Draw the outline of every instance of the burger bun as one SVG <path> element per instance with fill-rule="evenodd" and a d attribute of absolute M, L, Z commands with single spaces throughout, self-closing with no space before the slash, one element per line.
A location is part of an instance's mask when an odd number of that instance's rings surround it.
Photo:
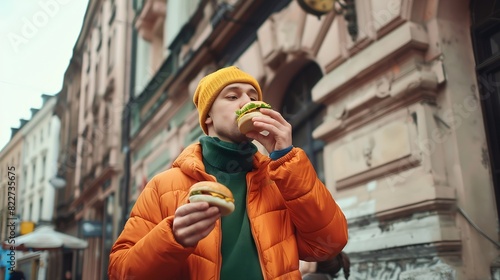
<path fill-rule="evenodd" d="M 254 111 L 244 114 L 238 121 L 238 129 L 239 129 L 241 133 L 246 134 L 251 131 L 256 131 L 252 119 L 253 117 L 266 116 L 263 114 L 257 110 L 258 111 Z"/>
<path fill-rule="evenodd" d="M 226 216 L 232 213 L 235 208 L 233 195 L 231 191 L 225 186 L 217 182 L 207 181 L 196 182 L 190 189 L 189 192 L 189 202 L 207 202 L 209 205 L 218 207 L 220 212 L 222 216 Z M 210 192 L 218 194 L 228 198 L 230 201 L 220 197 L 211 195 L 209 194 Z M 194 191 L 200 191 L 204 194 L 197 194 L 191 195 Z"/>

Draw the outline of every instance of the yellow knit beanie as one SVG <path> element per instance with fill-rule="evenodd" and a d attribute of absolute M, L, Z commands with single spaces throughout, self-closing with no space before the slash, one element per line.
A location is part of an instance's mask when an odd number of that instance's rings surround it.
<path fill-rule="evenodd" d="M 205 124 L 210 108 L 221 90 L 230 84 L 235 83 L 246 83 L 252 85 L 257 90 L 258 96 L 258 100 L 262 101 L 262 92 L 259 84 L 254 77 L 235 66 L 230 66 L 218 70 L 208 75 L 201 79 L 196 89 L 193 99 L 193 101 L 199 112 L 199 119 L 200 125 L 205 134 L 208 134 L 207 124 Z"/>

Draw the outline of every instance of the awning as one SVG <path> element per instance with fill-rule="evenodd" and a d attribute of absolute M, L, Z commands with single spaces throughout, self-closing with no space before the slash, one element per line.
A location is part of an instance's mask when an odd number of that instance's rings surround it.
<path fill-rule="evenodd" d="M 84 249 L 88 247 L 88 242 L 82 239 L 63 233 L 54 230 L 53 226 L 47 226 L 43 225 L 36 228 L 33 232 L 23 235 L 17 237 L 12 240 L 2 242 L 3 248 L 7 249 L 12 246 L 16 247 L 16 250 L 26 250 L 30 249 L 39 250 L 55 249 L 59 248 L 76 249 Z"/>

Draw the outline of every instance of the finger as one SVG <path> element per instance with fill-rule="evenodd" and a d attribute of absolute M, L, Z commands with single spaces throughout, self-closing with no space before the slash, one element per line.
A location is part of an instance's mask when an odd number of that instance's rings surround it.
<path fill-rule="evenodd" d="M 280 123 L 280 124 L 285 126 L 289 124 L 281 114 L 277 111 L 271 109 L 261 108 L 260 111 L 262 113 L 265 115 L 269 116 L 273 119 Z"/>
<path fill-rule="evenodd" d="M 263 135 L 258 132 L 253 131 L 249 131 L 245 136 L 249 138 L 253 139 L 265 146 L 267 148 L 265 144 L 266 142 L 266 136 Z"/>
<path fill-rule="evenodd" d="M 254 132 L 249 132 L 246 136 L 258 142 L 265 148 L 268 153 L 271 153 L 273 150 L 274 152 L 274 143 L 275 143 L 274 139 L 268 136 L 261 135 L 260 133 Z"/>
<path fill-rule="evenodd" d="M 259 131 L 267 131 L 267 135 L 256 136 L 260 139 L 274 139 L 274 140 L 279 142 L 284 140 L 285 139 L 289 138 L 289 135 L 291 135 L 291 129 L 280 124 L 276 121 L 274 120 L 268 121 L 270 120 L 266 120 L 260 121 L 258 118 L 260 117 L 255 117 L 254 127 L 256 127 L 258 132 Z M 263 118 L 266 119 L 270 119 L 268 118 Z"/>
<path fill-rule="evenodd" d="M 203 218 L 193 217 L 193 216 L 201 214 L 199 212 L 193 213 L 186 217 L 174 218 L 174 223 L 173 227 L 174 235 L 178 243 L 182 244 L 184 246 L 191 246 L 195 245 L 198 241 L 207 236 L 215 226 L 216 221 L 220 218 L 220 214 L 217 207 L 212 207 L 201 213 L 205 214 Z M 194 221 L 194 223 L 190 223 Z"/>
<path fill-rule="evenodd" d="M 285 120 L 282 117 L 279 113 L 272 111 L 272 115 L 261 116 L 263 117 L 258 116 L 251 119 L 253 120 L 254 126 L 260 129 L 271 129 L 271 127 L 276 128 L 276 132 L 281 131 L 282 131 L 286 134 L 289 131 L 291 131 L 291 125 Z M 267 125 L 269 126 L 264 126 Z"/>
<path fill-rule="evenodd" d="M 186 236 L 188 237 L 184 238 L 182 244 L 180 241 L 179 243 L 183 245 L 185 247 L 190 247 L 194 246 L 201 240 L 210 234 L 210 232 L 214 229 L 215 225 L 215 221 L 213 224 L 206 229 L 200 232 L 198 232 L 194 235 Z"/>
<path fill-rule="evenodd" d="M 257 122 L 257 120 L 254 124 L 258 131 L 264 130 L 268 132 L 268 135 L 256 134 L 247 135 L 247 137 L 253 138 L 264 146 L 268 152 L 273 152 L 271 151 L 283 149 L 289 147 L 292 143 L 291 128 L 282 126 L 277 127 L 272 124 Z"/>
<path fill-rule="evenodd" d="M 205 230 L 200 232 L 199 235 L 199 239 L 197 240 L 200 240 L 204 238 L 209 235 L 211 231 L 215 228 L 217 218 L 213 223 L 209 224 L 209 225 Z"/>
<path fill-rule="evenodd" d="M 179 226 L 185 227 L 198 222 L 201 220 L 209 218 L 216 215 L 221 211 L 216 207 L 211 207 L 205 202 L 196 202 L 198 203 L 187 204 L 182 206 L 177 209 L 175 213 L 174 223 L 176 219 Z M 182 215 L 179 215 L 179 211 Z M 201 205 L 194 205 L 199 204 Z"/>
<path fill-rule="evenodd" d="M 208 203 L 206 202 L 195 202 L 193 203 L 188 203 L 183 205 L 176 209 L 175 214 L 175 216 L 179 216 L 180 217 L 188 215 L 194 212 L 204 211 L 208 209 L 210 207 Z"/>
<path fill-rule="evenodd" d="M 176 210 L 174 218 L 172 227 L 174 235 L 177 241 L 182 244 L 185 239 L 192 235 L 192 232 L 196 230 L 196 227 L 204 228 L 204 223 L 197 225 L 195 225 L 201 221 L 208 220 L 209 223 L 211 219 L 216 220 L 220 214 L 219 213 L 219 209 L 216 207 L 211 207 L 206 209 L 202 211 L 191 211 L 198 207 L 195 205 L 191 205 L 187 204 L 180 207 Z M 188 213 L 184 215 L 178 215 L 179 211 L 181 214 Z M 194 225 L 194 228 L 191 227 Z M 201 205 L 201 203 L 197 203 Z"/>
<path fill-rule="evenodd" d="M 252 120 L 254 121 L 254 126 L 258 132 L 266 131 L 270 134 L 277 135 L 284 134 L 285 132 L 285 128 L 275 120 L 267 120 L 271 118 L 262 118 L 256 117 Z M 263 136 L 269 136 L 264 134 L 263 134 Z M 284 133 L 279 133 L 282 132 Z"/>
<path fill-rule="evenodd" d="M 218 216 L 213 216 L 209 218 L 201 220 L 196 223 L 190 225 L 190 226 L 179 229 L 178 234 L 182 237 L 189 239 L 189 238 L 199 240 L 205 237 L 214 227 L 216 222 L 220 217 L 220 215 L 216 215 Z"/>

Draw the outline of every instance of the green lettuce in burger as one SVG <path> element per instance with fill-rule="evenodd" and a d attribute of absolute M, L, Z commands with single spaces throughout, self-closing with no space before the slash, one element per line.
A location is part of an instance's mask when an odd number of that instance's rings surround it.
<path fill-rule="evenodd" d="M 244 134 L 246 134 L 251 131 L 255 130 L 252 119 L 253 117 L 262 116 L 266 116 L 260 112 L 260 108 L 266 108 L 271 109 L 270 105 L 262 101 L 251 101 L 246 104 L 240 109 L 236 111 L 238 127 L 240 131 Z"/>

